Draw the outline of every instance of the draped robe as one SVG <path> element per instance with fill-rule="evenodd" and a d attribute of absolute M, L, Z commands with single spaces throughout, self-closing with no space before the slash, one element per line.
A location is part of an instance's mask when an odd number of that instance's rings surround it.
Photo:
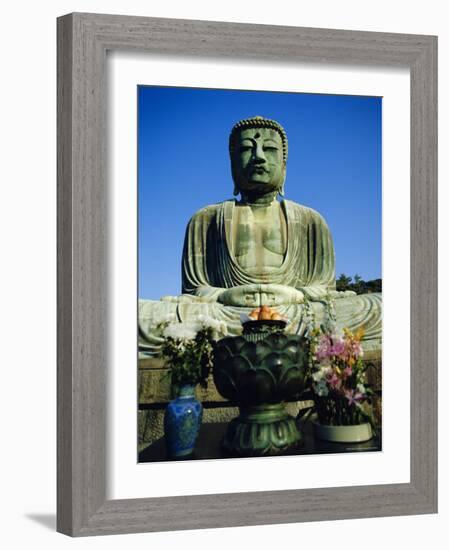
<path fill-rule="evenodd" d="M 219 204 L 207 207 L 201 210 L 191 219 L 187 228 L 182 261 L 182 291 L 187 294 L 202 295 L 204 288 L 211 287 L 217 290 L 211 295 L 216 297 L 223 289 L 254 283 L 269 283 L 280 284 L 299 289 L 305 287 L 319 287 L 326 293 L 326 289 L 335 289 L 335 258 L 331 234 L 323 218 L 316 211 L 287 200 L 280 202 L 287 224 L 287 248 L 282 265 L 274 272 L 248 275 L 238 264 L 232 252 L 233 246 L 231 239 L 235 205 L 234 199 Z"/>

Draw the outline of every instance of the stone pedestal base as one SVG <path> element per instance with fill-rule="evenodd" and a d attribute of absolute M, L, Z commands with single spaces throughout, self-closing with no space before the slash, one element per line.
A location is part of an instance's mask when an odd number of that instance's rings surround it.
<path fill-rule="evenodd" d="M 280 454 L 297 445 L 302 440 L 294 419 L 286 411 L 283 404 L 270 404 L 251 407 L 240 411 L 240 415 L 229 423 L 223 442 L 223 450 L 227 455 L 243 457 L 256 456 L 267 456 Z"/>

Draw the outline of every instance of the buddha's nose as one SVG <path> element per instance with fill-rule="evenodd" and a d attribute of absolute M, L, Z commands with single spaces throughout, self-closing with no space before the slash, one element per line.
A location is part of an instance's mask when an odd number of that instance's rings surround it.
<path fill-rule="evenodd" d="M 262 163 L 266 162 L 266 158 L 262 145 L 257 143 L 253 151 L 253 158 L 254 162 L 261 163 Z"/>

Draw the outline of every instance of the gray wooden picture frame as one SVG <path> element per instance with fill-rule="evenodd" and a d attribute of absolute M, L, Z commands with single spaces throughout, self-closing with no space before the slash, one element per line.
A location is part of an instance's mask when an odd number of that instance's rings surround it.
<path fill-rule="evenodd" d="M 58 18 L 58 410 L 57 530 L 75 536 L 206 528 L 432 513 L 437 512 L 437 37 L 429 36 L 272 26 L 75 13 Z M 106 156 L 106 54 L 108 50 L 129 50 L 141 52 L 236 59 L 243 58 L 409 67 L 411 75 L 411 361 L 411 483 L 378 485 L 118 500 L 106 500 L 106 407 L 108 287 L 107 256 L 108 238 Z"/>

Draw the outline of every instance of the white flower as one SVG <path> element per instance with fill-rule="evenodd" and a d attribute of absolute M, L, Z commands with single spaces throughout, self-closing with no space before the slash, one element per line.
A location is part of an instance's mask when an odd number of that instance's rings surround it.
<path fill-rule="evenodd" d="M 175 340 L 191 340 L 195 339 L 198 329 L 191 324 L 183 323 L 172 323 L 165 328 L 163 332 L 163 336 L 167 338 L 171 338 Z"/>
<path fill-rule="evenodd" d="M 215 319 L 211 317 L 201 314 L 197 317 L 198 322 L 204 326 L 206 328 L 213 328 L 220 322 Z"/>
<path fill-rule="evenodd" d="M 344 338 L 344 332 L 340 329 L 335 326 L 334 329 L 333 333 L 331 335 L 331 339 L 334 341 L 342 341 Z"/>
<path fill-rule="evenodd" d="M 366 390 L 365 386 L 363 384 L 359 383 L 358 385 L 357 383 L 357 389 L 360 393 L 365 394 Z"/>
<path fill-rule="evenodd" d="M 331 369 L 328 365 L 323 367 L 313 373 L 312 377 L 314 381 L 319 383 L 320 381 L 324 380 L 329 373 Z"/>
<path fill-rule="evenodd" d="M 224 322 L 205 315 L 200 314 L 197 319 L 200 324 L 205 328 L 211 328 L 215 335 L 220 334 L 227 335 L 227 328 Z"/>
<path fill-rule="evenodd" d="M 313 373 L 312 377 L 315 382 L 318 382 L 324 379 L 324 374 L 322 369 Z"/>
<path fill-rule="evenodd" d="M 325 381 L 324 380 L 320 380 L 315 384 L 313 386 L 315 392 L 318 396 L 325 397 L 329 394 L 329 390 L 327 385 Z"/>

